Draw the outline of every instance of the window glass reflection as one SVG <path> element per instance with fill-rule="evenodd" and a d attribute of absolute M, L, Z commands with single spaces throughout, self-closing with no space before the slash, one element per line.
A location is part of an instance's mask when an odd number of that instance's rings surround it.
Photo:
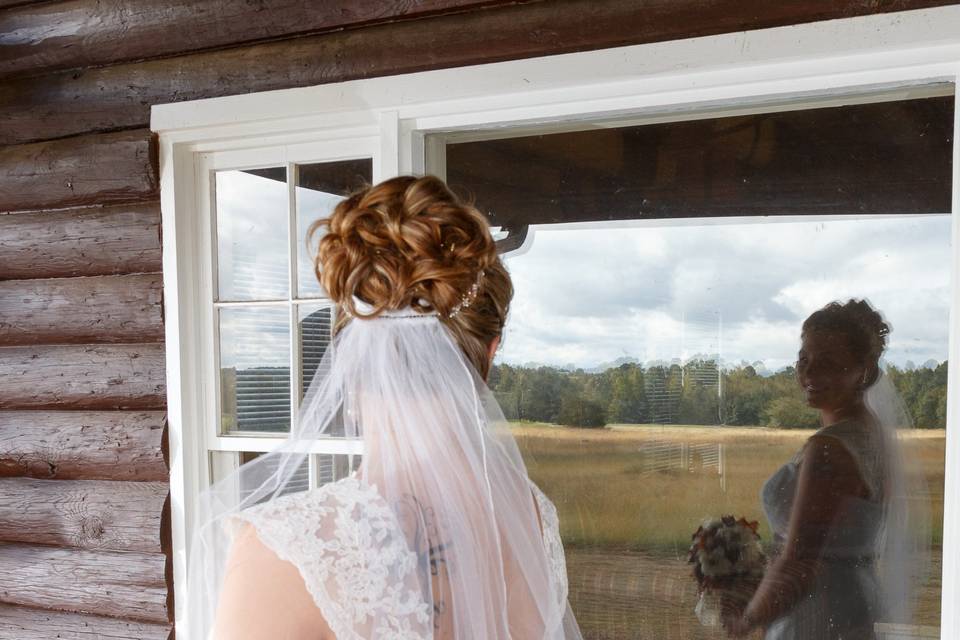
<path fill-rule="evenodd" d="M 689 225 L 664 227 L 535 228 L 529 250 L 507 260 L 517 291 L 490 383 L 514 429 L 532 477 L 552 498 L 560 510 L 570 578 L 570 599 L 587 638 L 722 638 L 723 629 L 704 625 L 697 616 L 698 592 L 687 558 L 692 533 L 707 519 L 731 513 L 754 521 L 771 564 L 781 551 L 785 529 L 772 527 L 768 512 L 790 510 L 770 498 L 771 492 L 793 495 L 783 482 L 784 465 L 800 463 L 809 441 L 823 424 L 823 407 L 810 397 L 834 382 L 804 379 L 801 336 L 804 320 L 833 299 L 867 298 L 892 329 L 877 364 L 905 410 L 893 432 L 902 451 L 902 485 L 927 516 L 911 515 L 909 534 L 921 537 L 926 580 L 917 593 L 910 622 L 917 628 L 938 626 L 949 284 L 949 215 Z M 851 623 L 887 624 L 889 620 L 855 611 L 874 595 L 851 596 L 851 583 L 868 581 L 875 552 L 868 542 L 879 529 L 867 504 L 883 511 L 882 489 L 894 473 L 882 463 L 866 468 L 879 440 L 859 439 L 857 426 L 830 419 L 856 444 L 854 462 L 831 472 L 835 480 L 863 467 L 877 499 L 842 509 L 846 533 L 808 524 L 808 537 L 829 539 L 817 557 L 851 569 L 828 585 L 850 596 L 816 610 Z M 850 361 L 850 339 L 845 334 L 821 351 L 817 367 L 840 373 L 866 368 L 860 356 Z M 841 502 L 832 488 L 826 502 Z"/>
<path fill-rule="evenodd" d="M 220 359 L 221 431 L 225 433 L 235 431 L 288 432 L 290 427 L 290 328 L 289 313 L 286 307 L 252 307 L 248 308 L 220 308 Z"/>
<path fill-rule="evenodd" d="M 289 243 L 288 226 L 289 211 L 285 167 L 263 169 L 218 171 L 215 175 L 216 207 L 217 266 L 218 300 L 262 300 L 287 298 L 289 289 L 288 247 Z"/>

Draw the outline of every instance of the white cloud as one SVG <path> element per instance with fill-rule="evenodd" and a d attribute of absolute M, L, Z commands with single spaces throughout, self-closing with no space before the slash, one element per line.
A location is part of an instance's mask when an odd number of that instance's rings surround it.
<path fill-rule="evenodd" d="M 692 225 L 623 228 L 537 229 L 531 251 L 507 260 L 517 291 L 499 361 L 515 363 L 535 362 L 590 367 L 628 355 L 641 360 L 683 358 L 699 353 L 722 353 L 726 362 L 759 361 L 774 369 L 794 361 L 800 325 L 807 314 L 832 300 L 864 296 L 882 311 L 894 328 L 887 358 L 895 362 L 945 359 L 949 300 L 949 217 L 930 217 L 803 221 Z"/>

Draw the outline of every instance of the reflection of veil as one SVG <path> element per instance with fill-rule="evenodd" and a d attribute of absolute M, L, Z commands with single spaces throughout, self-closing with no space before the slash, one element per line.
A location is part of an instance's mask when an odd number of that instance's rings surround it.
<path fill-rule="evenodd" d="M 905 430 L 912 427 L 912 422 L 900 396 L 886 373 L 882 373 L 865 395 L 865 403 L 879 425 L 883 442 L 884 500 L 883 520 L 876 542 L 876 559 L 882 592 L 883 622 L 910 623 L 929 569 L 930 519 L 927 501 L 929 496 L 921 466 L 912 462 L 910 452 L 906 451 L 901 437 Z"/>
<path fill-rule="evenodd" d="M 203 493 L 190 555 L 187 626 L 191 640 L 206 638 L 212 629 L 233 529 L 231 516 L 278 507 L 289 510 L 290 518 L 273 516 L 257 533 L 277 555 L 296 564 L 319 609 L 338 638 L 432 638 L 436 627 L 447 638 L 581 638 L 568 606 L 562 547 L 555 533 L 556 512 L 531 484 L 513 437 L 491 393 L 436 315 L 406 310 L 386 312 L 374 319 L 354 318 L 335 336 L 310 386 L 288 442 L 275 451 L 253 460 Z M 364 438 L 363 468 L 352 478 L 301 494 L 291 494 L 314 441 L 337 434 Z M 310 558 L 298 558 L 304 551 L 293 540 L 310 546 Z M 294 530 L 301 522 L 310 522 L 310 530 Z"/>

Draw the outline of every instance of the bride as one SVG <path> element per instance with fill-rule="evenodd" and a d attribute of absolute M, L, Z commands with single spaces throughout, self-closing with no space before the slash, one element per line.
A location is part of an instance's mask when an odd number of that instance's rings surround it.
<path fill-rule="evenodd" d="M 910 424 L 894 386 L 879 365 L 890 328 L 880 314 L 864 300 L 850 300 L 845 303 L 834 302 L 813 313 L 803 324 L 796 373 L 809 405 L 819 411 L 823 427 L 810 437 L 794 459 L 781 467 L 765 484 L 760 497 L 779 551 L 743 612 L 728 616 L 724 627 L 732 637 L 743 637 L 758 627 L 764 629 L 766 640 L 873 640 L 878 622 L 909 623 L 925 570 L 924 554 L 929 543 L 928 516 L 923 509 L 921 480 L 909 477 L 896 430 Z"/>
<path fill-rule="evenodd" d="M 306 395 L 290 438 L 280 449 L 252 461 L 205 492 L 191 550 L 187 620 L 190 638 L 243 639 L 561 639 L 582 637 L 567 601 L 567 578 L 555 507 L 530 480 L 507 423 L 485 383 L 506 319 L 513 288 L 481 213 L 458 200 L 436 177 L 398 177 L 360 191 L 339 204 L 330 217 L 311 226 L 310 235 L 322 231 L 315 267 L 319 280 L 338 310 L 334 339 Z M 363 465 L 348 478 L 299 493 L 291 488 L 315 440 L 336 435 L 363 438 Z"/>

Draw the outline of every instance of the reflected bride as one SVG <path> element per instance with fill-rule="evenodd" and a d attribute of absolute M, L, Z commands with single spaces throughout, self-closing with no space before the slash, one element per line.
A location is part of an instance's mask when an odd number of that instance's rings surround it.
<path fill-rule="evenodd" d="M 741 613 L 729 612 L 724 625 L 733 637 L 743 637 L 757 627 L 765 629 L 767 640 L 854 640 L 875 638 L 876 622 L 910 622 L 911 608 L 921 572 L 928 519 L 913 506 L 908 514 L 907 476 L 896 430 L 910 424 L 891 382 L 880 368 L 880 357 L 885 347 L 890 327 L 866 301 L 851 300 L 843 304 L 834 302 L 813 313 L 803 324 L 796 373 L 808 405 L 819 411 L 822 425 L 791 461 L 781 467 L 765 484 L 761 493 L 762 505 L 774 536 L 776 554 L 752 599 Z"/>

